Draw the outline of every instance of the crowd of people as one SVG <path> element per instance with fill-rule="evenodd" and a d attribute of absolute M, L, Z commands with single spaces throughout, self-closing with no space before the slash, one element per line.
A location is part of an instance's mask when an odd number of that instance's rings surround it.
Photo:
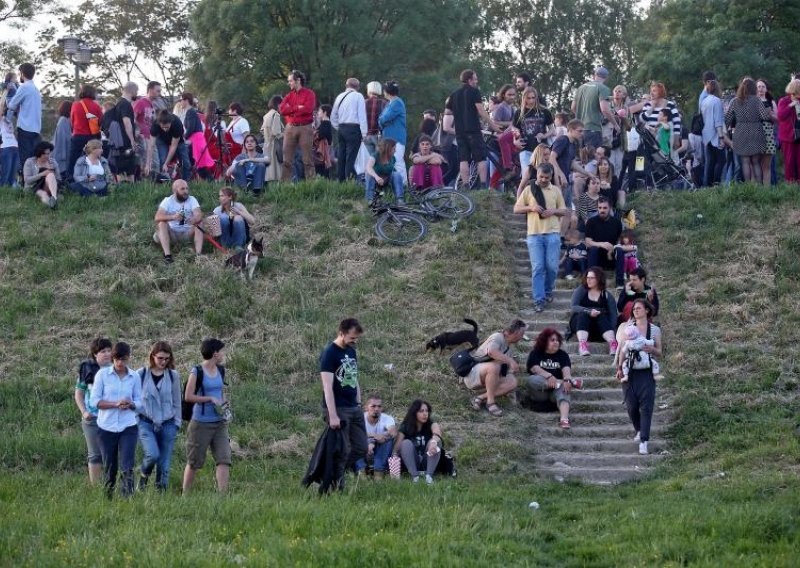
<path fill-rule="evenodd" d="M 127 82 L 118 101 L 98 104 L 96 89 L 84 84 L 75 100 L 61 103 L 53 142 L 42 141 L 42 98 L 34 82 L 35 67 L 27 62 L 5 77 L 0 105 L 0 185 L 16 186 L 19 180 L 46 205 L 55 209 L 64 186 L 82 196 L 106 195 L 112 185 L 145 177 L 172 182 L 172 193 L 158 205 L 153 240 L 162 247 L 165 263 L 172 263 L 172 244 L 189 241 L 198 255 L 203 247 L 202 210 L 187 186 L 190 179 L 229 179 L 238 189 L 259 194 L 272 182 L 335 176 L 341 182 L 364 175 L 365 195 L 370 200 L 377 188 L 390 187 L 400 201 L 407 186 L 434 187 L 460 180 L 467 187 L 474 167 L 481 188 L 513 184 L 517 197 L 513 212 L 526 215 L 532 300 L 537 313 L 553 302 L 556 277 L 582 277 L 572 296 L 569 333 L 577 334 L 580 356 L 590 355 L 589 340 L 607 342 L 641 452 L 646 455 L 662 346 L 661 331 L 651 320 L 658 314 L 658 297 L 637 257 L 636 236 L 622 224 L 627 192 L 642 174 L 639 123 L 652 134 L 662 155 L 688 170 L 700 187 L 737 179 L 768 185 L 776 182 L 775 151 L 782 149 L 786 182 L 800 182 L 800 78 L 793 78 L 776 104 L 765 80 L 741 79 L 735 97 L 725 103 L 715 74 L 707 71 L 691 128 L 662 83 L 655 82 L 641 100 L 631 100 L 625 86 L 607 87 L 608 69 L 597 67 L 591 79 L 577 89 L 570 112 L 552 112 L 526 72 L 485 101 L 473 69 L 460 73 L 461 86 L 446 98 L 442 114 L 428 108 L 409 151 L 406 109 L 398 81 L 370 82 L 363 97 L 360 80 L 350 77 L 332 105 L 320 103 L 300 70 L 287 74 L 288 94 L 271 98 L 259 132 L 252 131 L 241 104 L 234 101 L 223 111 L 211 100 L 201 112 L 197 99 L 186 91 L 170 110 L 153 80 L 140 98 L 138 84 Z M 211 447 L 219 491 L 227 488 L 231 455 L 224 378 L 224 343 L 214 338 L 201 344 L 202 364 L 193 367 L 183 388 L 168 342 L 155 342 L 146 365 L 137 371 L 129 369 L 130 347 L 99 338 L 91 346 L 91 358 L 81 365 L 75 399 L 82 414 L 91 481 L 100 481 L 102 463 L 110 496 L 120 470 L 124 495 L 134 492 L 134 458 L 137 439 L 145 450 L 137 486 L 144 489 L 153 470 L 158 488 L 166 489 L 173 443 L 182 422 L 181 399 L 191 407 L 183 490 L 188 492 Z M 376 393 L 362 402 L 355 346 L 363 331 L 357 320 L 345 319 L 320 359 L 324 417 L 330 429 L 343 432 L 347 450 L 338 454 L 336 486 L 343 487 L 345 470 L 366 471 L 368 459 L 378 478 L 398 459 L 415 480 L 431 482 L 442 451 L 442 426 L 432 419 L 429 402 L 414 400 L 398 429 Z M 562 334 L 549 327 L 536 337 L 524 368 L 525 381 L 518 383 L 519 366 L 509 349 L 523 338 L 527 325 L 517 319 L 479 345 L 463 385 L 474 393 L 469 405 L 497 417 L 504 415 L 497 399 L 523 388 L 558 405 L 560 427 L 570 429 L 570 391 L 583 385 L 573 374 Z M 215 209 L 225 248 L 244 247 L 256 218 L 237 200 L 235 189 L 224 186 Z M 607 288 L 605 270 L 613 270 L 618 299 Z"/>

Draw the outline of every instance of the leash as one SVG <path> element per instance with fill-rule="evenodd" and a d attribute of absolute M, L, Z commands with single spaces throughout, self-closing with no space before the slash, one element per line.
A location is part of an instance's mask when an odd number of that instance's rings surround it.
<path fill-rule="evenodd" d="M 202 228 L 200 223 L 195 224 L 196 229 L 200 230 L 203 234 L 205 239 L 209 242 L 215 247 L 219 250 L 224 253 L 228 253 L 229 251 L 210 235 L 206 230 Z"/>

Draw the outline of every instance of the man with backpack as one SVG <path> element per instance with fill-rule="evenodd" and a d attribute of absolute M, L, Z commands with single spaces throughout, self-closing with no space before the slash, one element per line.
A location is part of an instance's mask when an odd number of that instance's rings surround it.
<path fill-rule="evenodd" d="M 227 490 L 231 460 L 231 447 L 228 431 L 229 411 L 223 390 L 225 373 L 224 363 L 225 357 L 223 351 L 225 344 L 217 338 L 204 339 L 201 345 L 203 363 L 194 367 L 190 373 L 185 389 L 184 398 L 186 403 L 192 405 L 192 412 L 187 431 L 186 452 L 187 464 L 184 471 L 183 482 L 183 494 L 188 493 L 194 482 L 197 471 L 203 467 L 209 446 L 216 465 L 215 475 L 218 492 L 223 493 Z"/>

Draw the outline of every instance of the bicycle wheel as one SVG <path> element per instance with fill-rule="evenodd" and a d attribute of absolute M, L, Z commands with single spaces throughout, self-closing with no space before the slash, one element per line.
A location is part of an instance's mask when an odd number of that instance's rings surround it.
<path fill-rule="evenodd" d="M 432 191 L 425 195 L 424 202 L 432 208 L 439 216 L 449 219 L 468 217 L 475 211 L 475 205 L 472 199 L 468 195 L 454 190 L 444 189 L 439 189 Z"/>
<path fill-rule="evenodd" d="M 453 182 L 453 188 L 460 191 L 473 189 L 476 185 L 478 180 L 478 174 L 477 165 L 473 162 L 469 162 L 469 181 L 465 184 L 461 179 L 459 174 Z"/>
<path fill-rule="evenodd" d="M 423 238 L 427 232 L 427 224 L 420 218 L 414 214 L 406 212 L 396 212 L 389 210 L 382 214 L 378 219 L 375 226 L 376 233 L 381 239 L 393 244 L 402 245 L 410 244 Z"/>

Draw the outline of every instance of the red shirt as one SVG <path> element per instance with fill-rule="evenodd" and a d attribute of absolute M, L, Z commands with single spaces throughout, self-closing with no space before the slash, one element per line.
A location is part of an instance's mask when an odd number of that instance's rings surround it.
<path fill-rule="evenodd" d="M 309 124 L 313 122 L 313 115 L 316 105 L 316 97 L 314 92 L 310 89 L 302 87 L 298 90 L 292 90 L 284 97 L 279 107 L 279 111 L 286 121 L 287 124 L 300 125 Z"/>
<path fill-rule="evenodd" d="M 102 108 L 93 99 L 85 98 L 78 101 L 73 102 L 70 113 L 70 119 L 73 136 L 90 136 L 91 134 L 86 116 L 86 112 L 81 103 L 85 104 L 86 109 L 89 113 L 94 114 L 99 120 L 103 115 Z"/>
<path fill-rule="evenodd" d="M 133 106 L 134 112 L 134 121 L 144 139 L 150 139 L 150 131 L 155 115 L 155 108 L 153 104 L 147 96 L 137 99 Z"/>

